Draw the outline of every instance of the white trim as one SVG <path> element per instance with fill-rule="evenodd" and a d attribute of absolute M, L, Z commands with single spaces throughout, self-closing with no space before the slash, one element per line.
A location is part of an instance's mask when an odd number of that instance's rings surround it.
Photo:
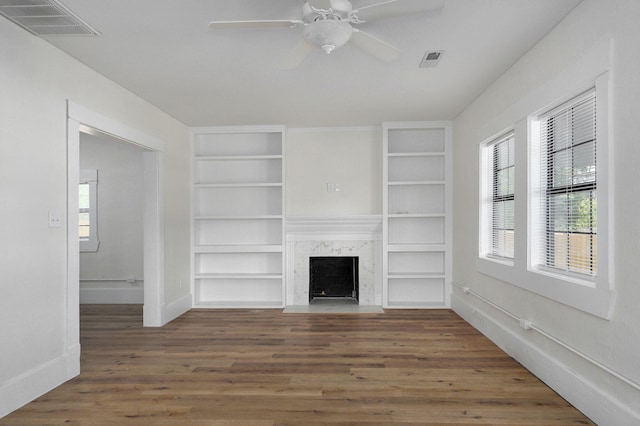
<path fill-rule="evenodd" d="M 164 151 L 164 143 L 163 141 L 148 134 L 126 125 L 89 109 L 78 104 L 68 101 L 68 117 L 73 119 L 85 126 L 118 139 L 155 151 Z"/>
<path fill-rule="evenodd" d="M 162 307 L 164 303 L 164 244 L 163 173 L 163 152 L 143 152 L 143 236 L 144 240 L 143 247 L 144 298 L 143 315 L 143 326 L 162 326 Z"/>
<path fill-rule="evenodd" d="M 290 216 L 286 218 L 285 225 L 286 241 L 332 240 L 377 240 L 381 239 L 382 226 L 382 215 L 368 215 L 366 216 L 345 216 L 323 217 L 302 216 L 294 217 Z"/>
<path fill-rule="evenodd" d="M 298 128 L 287 128 L 286 133 L 291 134 L 318 133 L 329 133 L 352 132 L 381 132 L 381 126 L 345 126 L 343 127 L 320 127 Z"/>
<path fill-rule="evenodd" d="M 67 332 L 69 344 L 77 344 L 79 340 L 79 244 L 77 236 L 78 224 L 78 196 L 77 183 L 79 179 L 79 148 L 81 131 L 98 132 L 150 150 L 145 156 L 145 183 L 144 216 L 145 220 L 144 247 L 145 304 L 143 325 L 148 326 L 162 326 L 162 305 L 164 301 L 164 209 L 163 201 L 164 183 L 162 179 L 164 142 L 159 139 L 67 100 L 67 184 L 68 188 L 67 199 L 67 298 Z"/>
<path fill-rule="evenodd" d="M 162 323 L 166 324 L 177 318 L 187 312 L 192 308 L 192 296 L 190 293 L 185 295 L 179 299 L 163 307 L 162 318 Z"/>
<path fill-rule="evenodd" d="M 477 307 L 466 301 L 460 293 L 454 292 L 452 296 L 452 309 L 466 321 L 481 332 L 507 353 L 529 370 L 597 424 L 636 425 L 640 423 L 640 413 L 634 412 L 632 408 L 611 397 L 609 393 L 587 378 L 579 374 L 576 369 L 564 364 L 556 358 L 551 357 L 548 352 L 543 351 L 526 337 L 527 330 L 523 330 L 519 333 L 515 333 Z M 586 359 L 578 353 L 571 351 L 574 355 Z M 556 345 L 558 341 L 551 339 Z"/>
<path fill-rule="evenodd" d="M 535 193 L 529 189 L 532 179 L 532 156 L 537 154 L 530 148 L 529 139 L 535 136 L 531 118 L 536 111 L 543 112 L 586 91 L 596 85 L 598 115 L 607 119 L 598 121 L 598 138 L 602 141 L 598 145 L 598 205 L 613 207 L 613 189 L 612 174 L 613 145 L 612 126 L 606 126 L 611 119 L 611 54 L 613 50 L 613 40 L 605 38 L 587 54 L 570 67 L 531 92 L 477 131 L 478 140 L 485 141 L 491 136 L 510 126 L 514 126 L 516 179 L 515 216 L 515 251 L 513 267 L 477 256 L 476 265 L 479 272 L 493 277 L 547 298 L 604 319 L 611 317 L 615 300 L 613 266 L 613 216 L 603 209 L 598 211 L 598 253 L 608 254 L 608 264 L 599 259 L 598 272 L 599 282 L 595 285 L 532 271 L 529 264 L 530 238 L 536 233 L 532 230 L 531 203 L 535 202 Z"/>
<path fill-rule="evenodd" d="M 75 376 L 79 373 L 79 358 L 80 354 L 79 343 L 66 348 L 66 353 L 19 375 L 2 384 L 0 388 L 0 419 L 23 406 Z"/>
<path fill-rule="evenodd" d="M 284 125 L 251 125 L 247 126 L 215 126 L 193 127 L 188 128 L 192 137 L 199 134 L 205 134 L 210 133 L 215 134 L 238 133 L 285 133 L 286 129 Z"/>
<path fill-rule="evenodd" d="M 80 288 L 80 304 L 142 304 L 144 300 L 142 285 L 138 287 L 108 288 L 110 287 L 96 288 Z"/>

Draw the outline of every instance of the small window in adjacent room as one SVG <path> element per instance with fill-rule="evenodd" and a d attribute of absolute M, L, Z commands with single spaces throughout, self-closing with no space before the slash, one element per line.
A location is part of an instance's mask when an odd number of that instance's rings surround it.
<path fill-rule="evenodd" d="M 80 252 L 97 252 L 99 244 L 98 235 L 97 210 L 97 187 L 98 179 L 97 170 L 80 170 L 79 195 L 79 230 Z"/>
<path fill-rule="evenodd" d="M 552 273 L 581 279 L 592 280 L 598 275 L 598 255 L 597 251 L 598 227 L 598 177 L 596 125 L 596 99 L 595 90 L 591 90 L 538 117 L 539 133 L 539 194 L 538 211 L 531 212 L 539 219 L 535 237 L 536 243 L 533 247 L 535 259 L 533 266 L 538 269 Z"/>
<path fill-rule="evenodd" d="M 485 258 L 502 261 L 509 263 L 513 261 L 514 255 L 514 209 L 515 195 L 514 137 L 513 132 L 484 144 L 481 149 L 482 157 L 481 179 L 483 199 L 481 205 L 481 231 L 480 255 Z"/>

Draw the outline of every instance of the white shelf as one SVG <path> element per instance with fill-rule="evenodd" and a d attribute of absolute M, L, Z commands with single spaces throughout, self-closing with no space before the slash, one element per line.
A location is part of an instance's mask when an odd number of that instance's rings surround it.
<path fill-rule="evenodd" d="M 197 128 L 192 130 L 192 242 L 192 266 L 194 306 L 203 308 L 282 307 L 284 303 L 284 155 L 284 126 L 265 126 L 267 127 Z"/>
<path fill-rule="evenodd" d="M 250 155 L 212 156 L 200 156 L 196 155 L 194 158 L 195 161 L 231 161 L 254 160 L 276 160 L 284 158 L 282 155 Z"/>
<path fill-rule="evenodd" d="M 280 253 L 284 250 L 284 245 L 253 245 L 244 244 L 240 245 L 198 245 L 194 246 L 194 253 Z"/>
<path fill-rule="evenodd" d="M 450 289 L 450 254 L 451 170 L 450 163 L 451 123 L 421 123 L 392 123 L 383 125 L 384 154 L 383 165 L 384 186 L 383 192 L 383 304 L 385 308 L 409 308 L 416 309 L 449 307 Z"/>
<path fill-rule="evenodd" d="M 428 252 L 443 251 L 443 244 L 387 244 L 387 250 L 390 252 Z"/>
<path fill-rule="evenodd" d="M 232 188 L 255 187 L 283 187 L 283 183 L 274 183 L 252 182 L 245 183 L 199 183 L 194 185 L 195 188 Z"/>
<path fill-rule="evenodd" d="M 446 181 L 437 180 L 439 181 L 398 181 L 388 182 L 387 184 L 390 186 L 406 186 L 427 185 L 444 185 Z"/>
<path fill-rule="evenodd" d="M 436 278 L 445 278 L 445 275 L 442 273 L 411 273 L 408 272 L 404 273 L 389 273 L 388 275 L 389 279 L 418 279 L 429 278 L 427 279 Z"/>
<path fill-rule="evenodd" d="M 389 219 L 390 218 L 443 218 L 446 216 L 443 214 L 429 214 L 407 213 L 395 213 L 393 214 L 388 214 Z"/>
<path fill-rule="evenodd" d="M 263 302 L 259 301 L 255 302 L 239 301 L 223 301 L 219 302 L 213 301 L 208 301 L 204 302 L 198 302 L 194 303 L 194 308 L 199 309 L 255 309 L 253 308 L 262 309 L 280 309 L 284 307 L 283 303 L 279 301 L 265 301 Z"/>
<path fill-rule="evenodd" d="M 411 152 L 409 153 L 388 153 L 387 156 L 390 157 L 441 157 L 445 156 L 445 152 Z"/>
<path fill-rule="evenodd" d="M 207 279 L 220 280 L 235 279 L 239 280 L 250 279 L 274 279 L 279 280 L 283 279 L 283 274 L 262 274 L 240 273 L 235 274 L 233 273 L 208 273 L 206 274 L 196 274 L 193 276 L 197 279 Z"/>
<path fill-rule="evenodd" d="M 193 220 L 203 220 L 201 221 L 208 220 L 253 220 L 257 219 L 258 220 L 262 219 L 277 220 L 281 220 L 285 217 L 281 215 L 257 215 L 253 216 L 195 216 Z"/>

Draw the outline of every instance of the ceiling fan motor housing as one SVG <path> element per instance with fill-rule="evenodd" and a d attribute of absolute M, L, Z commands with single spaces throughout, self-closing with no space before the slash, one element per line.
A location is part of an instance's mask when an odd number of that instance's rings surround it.
<path fill-rule="evenodd" d="M 330 53 L 334 50 L 346 44 L 351 37 L 353 30 L 350 24 L 344 21 L 330 20 L 318 20 L 304 27 L 304 38 L 311 45 L 319 47 L 327 53 Z"/>
<path fill-rule="evenodd" d="M 306 2 L 303 7 L 304 37 L 308 44 L 321 48 L 328 54 L 347 43 L 351 37 L 353 30 L 349 20 L 349 16 L 352 11 L 352 4 L 347 0 L 331 0 L 331 9 L 317 9 Z"/>

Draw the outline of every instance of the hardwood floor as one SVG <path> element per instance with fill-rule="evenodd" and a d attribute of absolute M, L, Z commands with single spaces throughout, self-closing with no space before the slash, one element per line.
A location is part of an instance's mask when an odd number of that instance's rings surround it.
<path fill-rule="evenodd" d="M 450 310 L 389 310 L 384 313 L 334 314 L 284 314 L 279 310 L 193 310 L 162 328 L 154 329 L 141 327 L 141 307 L 128 305 L 108 306 L 81 306 L 82 374 L 1 420 L 1 425 L 316 425 L 462 424 L 545 425 L 592 424 L 588 419 Z"/>

